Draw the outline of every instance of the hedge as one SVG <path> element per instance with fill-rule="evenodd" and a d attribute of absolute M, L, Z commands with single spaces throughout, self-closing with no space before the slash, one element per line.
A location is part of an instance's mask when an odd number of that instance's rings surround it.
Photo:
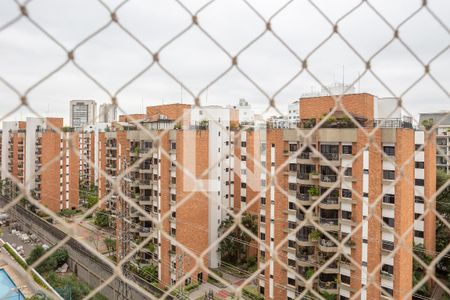
<path fill-rule="evenodd" d="M 8 253 L 17 261 L 22 268 L 26 270 L 28 269 L 28 265 L 23 258 L 16 254 L 16 253 L 9 245 L 5 243 L 3 246 Z"/>
<path fill-rule="evenodd" d="M 242 291 L 242 295 L 247 298 L 253 300 L 264 300 L 264 297 L 261 295 L 256 291 L 252 288 L 248 287 L 244 287 Z"/>

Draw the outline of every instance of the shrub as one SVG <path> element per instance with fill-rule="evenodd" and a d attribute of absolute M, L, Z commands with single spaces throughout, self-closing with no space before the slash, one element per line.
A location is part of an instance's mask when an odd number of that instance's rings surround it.
<path fill-rule="evenodd" d="M 308 194 L 311 196 L 319 196 L 320 192 L 318 187 L 316 186 L 311 186 L 308 190 Z"/>
<path fill-rule="evenodd" d="M 242 295 L 246 298 L 253 300 L 264 300 L 264 297 L 257 292 L 255 288 L 249 287 L 244 287 L 242 291 Z"/>
<path fill-rule="evenodd" d="M 27 263 L 18 255 L 14 252 L 14 251 L 9 245 L 5 243 L 3 246 L 8 253 L 17 261 L 22 268 L 27 269 L 28 267 Z"/>
<path fill-rule="evenodd" d="M 189 292 L 197 288 L 200 285 L 197 283 L 191 283 L 185 286 L 185 291 L 188 292 Z"/>

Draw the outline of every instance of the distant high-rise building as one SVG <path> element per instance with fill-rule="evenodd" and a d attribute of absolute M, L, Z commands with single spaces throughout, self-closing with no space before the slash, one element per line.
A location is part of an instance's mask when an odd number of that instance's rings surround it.
<path fill-rule="evenodd" d="M 101 104 L 99 110 L 99 117 L 98 122 L 103 123 L 110 123 L 114 121 L 117 121 L 117 107 L 112 104 L 108 103 L 103 103 L 105 104 Z"/>
<path fill-rule="evenodd" d="M 437 113 L 420 113 L 420 124 L 426 127 L 431 126 L 436 126 L 436 139 L 437 149 L 436 164 L 437 168 L 446 172 L 450 174 L 450 151 L 449 147 L 450 143 L 450 112 L 441 112 Z"/>
<path fill-rule="evenodd" d="M 288 115 L 287 115 L 289 123 L 292 124 L 296 124 L 300 121 L 299 108 L 299 101 L 296 101 L 288 105 Z"/>
<path fill-rule="evenodd" d="M 70 103 L 70 120 L 71 126 L 77 129 L 83 128 L 87 125 L 95 124 L 96 112 L 96 102 L 93 100 L 71 100 Z"/>

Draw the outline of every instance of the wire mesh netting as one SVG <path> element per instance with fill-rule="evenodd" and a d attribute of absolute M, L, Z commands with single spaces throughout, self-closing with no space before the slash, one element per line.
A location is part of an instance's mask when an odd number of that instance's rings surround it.
<path fill-rule="evenodd" d="M 39 99 L 52 81 L 64 87 L 68 68 L 86 82 L 75 90 L 89 86 L 127 117 L 93 134 L 48 122 L 48 129 L 61 139 L 61 147 L 44 163 L 38 160 L 32 164 L 37 169 L 25 177 L 23 164 L 16 167 L 2 166 L 3 211 L 25 232 L 48 232 L 50 248 L 32 260 L 22 261 L 14 249 L 4 249 L 21 262 L 17 264 L 5 258 L 2 265 L 14 269 L 30 287 L 43 297 L 73 299 L 101 298 L 100 293 L 116 299 L 214 299 L 218 298 L 275 299 L 426 299 L 450 295 L 448 266 L 449 238 L 449 179 L 439 171 L 436 183 L 436 163 L 446 165 L 448 141 L 440 130 L 449 114 L 444 112 L 439 120 L 418 120 L 409 96 L 419 88 L 420 102 L 427 102 L 429 95 L 440 95 L 433 107 L 448 109 L 448 82 L 439 70 L 445 69 L 450 44 L 447 14 L 432 1 L 418 1 L 394 12 L 385 11 L 379 1 L 357 1 L 337 7 L 320 1 L 283 1 L 270 11 L 255 1 L 235 1 L 231 14 L 225 16 L 226 1 L 214 0 L 199 4 L 187 1 L 172 1 L 165 12 L 180 20 L 174 26 L 152 25 L 153 17 L 136 24 L 127 8 L 139 1 L 89 1 L 67 14 L 74 21 L 96 9 L 93 25 L 72 24 L 69 30 L 77 33 L 69 40 L 41 15 L 56 14 L 60 4 L 37 1 L 9 1 L 0 21 L 0 45 L 13 46 L 20 72 L 14 73 L 14 66 L 1 70 L 3 122 L 24 109 L 38 119 L 48 117 Z M 323 91 L 302 95 L 306 102 L 323 97 L 328 101 L 303 106 L 297 104 L 299 119 L 265 122 L 234 122 L 233 113 L 239 114 L 239 108 L 207 105 L 214 88 L 230 96 L 229 90 L 245 87 L 256 95 L 262 115 L 284 114 L 285 101 L 299 98 L 297 82 L 303 78 Z M 46 186 L 63 186 L 67 181 L 50 182 L 47 176 L 57 164 L 75 165 L 76 191 L 71 189 L 81 201 L 75 212 L 60 211 L 60 195 L 41 197 Z M 164 76 L 166 81 L 156 82 L 177 91 L 170 95 L 186 99 L 184 104 L 146 110 L 132 92 L 156 81 L 153 76 Z M 337 61 L 345 51 L 361 71 L 335 93 L 322 72 L 333 72 L 328 56 L 335 51 Z M 354 107 L 353 96 L 368 95 L 354 90 L 367 77 L 392 101 L 382 106 L 384 118 L 375 119 L 368 101 Z M 81 293 L 62 280 L 70 275 L 55 275 L 58 253 L 70 247 L 68 268 L 74 276 L 93 279 Z M 2 155 L 13 161 L 24 161 L 24 144 L 30 133 L 17 128 L 18 140 L 2 141 Z M 433 31 L 417 32 L 421 37 L 441 33 L 439 43 L 410 42 L 406 28 L 416 21 L 433 24 Z M 383 70 L 394 61 L 382 57 L 392 48 L 411 59 L 388 76 Z M 123 44 L 130 44 L 131 61 L 118 52 L 113 61 L 102 62 L 97 40 L 112 53 Z M 234 35 L 206 25 L 215 18 L 220 23 L 240 23 L 233 28 L 246 36 L 240 41 L 233 41 Z M 289 14 L 303 11 L 297 5 L 305 5 L 318 23 L 290 23 Z M 55 60 L 48 62 L 37 55 L 26 64 L 27 49 L 54 53 Z M 375 31 L 361 30 L 364 35 L 347 34 L 347 29 L 365 25 L 365 15 Z M 302 32 L 305 43 L 292 43 L 285 31 Z M 162 3 L 139 3 L 137 9 L 158 10 Z M 76 254 L 91 260 L 92 266 L 81 266 Z M 133 71 L 110 67 L 138 63 Z M 270 74 L 272 63 L 283 65 L 279 73 Z M 145 117 L 130 114 L 130 107 L 140 108 Z M 16 154 L 4 149 L 10 143 L 17 143 Z M 254 48 L 261 43 L 269 54 L 264 56 Z M 33 68 L 44 65 L 46 73 L 36 75 Z M 45 288 L 41 274 L 55 289 Z M 55 270 L 44 269 L 51 259 Z M 232 77 L 234 86 L 221 85 Z M 56 202 L 57 210 L 42 202 Z M 384 33 L 383 39 L 376 35 L 377 28 Z M 36 143 L 34 155 L 42 155 Z M 398 119 L 399 110 L 408 117 Z M 401 84 L 397 77 L 408 77 Z M 149 25 L 150 32 L 139 31 Z M 333 41 L 341 46 L 328 46 Z M 156 13 L 158 20 L 166 17 Z"/>

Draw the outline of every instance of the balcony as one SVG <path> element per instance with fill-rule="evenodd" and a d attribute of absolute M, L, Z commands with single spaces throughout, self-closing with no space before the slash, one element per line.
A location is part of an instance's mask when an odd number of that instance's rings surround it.
<path fill-rule="evenodd" d="M 340 208 L 339 199 L 337 196 L 328 196 L 320 202 L 319 207 L 325 209 L 331 209 L 335 210 Z"/>
<path fill-rule="evenodd" d="M 298 252 L 296 253 L 297 261 L 297 266 L 304 267 L 314 266 L 315 262 L 315 258 L 313 254 L 306 254 Z"/>
<path fill-rule="evenodd" d="M 297 157 L 297 159 L 304 160 L 310 160 L 310 156 L 311 152 L 304 152 L 300 153 Z"/>
<path fill-rule="evenodd" d="M 308 206 L 312 204 L 311 198 L 309 194 L 300 193 L 296 193 L 297 203 L 298 206 L 302 205 L 303 206 Z"/>
<path fill-rule="evenodd" d="M 319 285 L 318 283 L 319 289 L 319 291 L 324 292 L 330 293 L 331 294 L 335 294 L 338 292 L 337 287 L 337 282 L 335 281 L 323 281 L 319 280 Z"/>
<path fill-rule="evenodd" d="M 321 186 L 328 187 L 333 187 L 338 179 L 337 175 L 335 175 L 321 174 L 320 181 Z"/>
<path fill-rule="evenodd" d="M 297 242 L 298 246 L 306 247 L 308 246 L 312 246 L 314 245 L 313 241 L 309 238 L 309 235 L 302 234 L 298 232 L 297 231 L 296 239 L 297 237 Z"/>
<path fill-rule="evenodd" d="M 140 227 L 139 236 L 142 237 L 147 237 L 151 235 L 152 228 L 146 227 L 142 227 L 141 229 Z"/>
<path fill-rule="evenodd" d="M 338 250 L 338 248 L 336 244 L 330 240 L 326 238 L 320 238 L 318 246 L 319 246 L 319 250 L 323 252 L 329 252 L 327 253 L 339 251 Z"/>
<path fill-rule="evenodd" d="M 336 231 L 339 229 L 339 220 L 336 218 L 329 218 L 321 217 L 320 219 L 320 223 L 323 227 L 325 230 L 329 230 Z"/>
<path fill-rule="evenodd" d="M 321 153 L 320 160 L 320 164 L 325 165 L 329 165 L 338 166 L 340 165 L 339 154 L 340 153 Z"/>

